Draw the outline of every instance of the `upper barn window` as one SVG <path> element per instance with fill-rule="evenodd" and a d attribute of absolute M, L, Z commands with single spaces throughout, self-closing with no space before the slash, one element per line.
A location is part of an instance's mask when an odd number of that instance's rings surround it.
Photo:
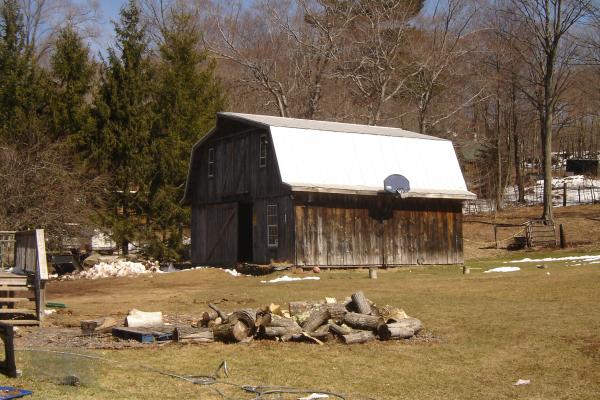
<path fill-rule="evenodd" d="M 260 143 L 259 162 L 259 166 L 262 167 L 266 167 L 267 163 L 267 158 L 268 144 L 267 135 L 261 135 L 260 138 Z"/>
<path fill-rule="evenodd" d="M 214 177 L 215 173 L 215 153 L 214 148 L 209 148 L 208 151 L 208 177 L 210 178 Z"/>

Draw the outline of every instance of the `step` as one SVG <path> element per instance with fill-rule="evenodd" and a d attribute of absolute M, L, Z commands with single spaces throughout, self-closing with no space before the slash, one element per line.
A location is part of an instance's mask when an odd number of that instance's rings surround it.
<path fill-rule="evenodd" d="M 27 286 L 12 286 L 0 285 L 0 292 L 5 291 L 27 291 L 32 290 L 34 289 Z"/>
<path fill-rule="evenodd" d="M 27 284 L 27 279 L 25 278 L 18 279 L 8 278 L 0 278 L 0 285 L 22 286 L 26 286 Z"/>
<path fill-rule="evenodd" d="M 6 309 L 2 308 L 1 310 L 0 308 L 0 314 L 36 314 L 36 310 L 28 309 L 19 309 L 15 308 L 11 309 Z"/>
<path fill-rule="evenodd" d="M 31 299 L 27 297 L 0 297 L 0 303 L 13 303 L 25 301 L 29 301 Z"/>
<path fill-rule="evenodd" d="M 35 320 L 0 320 L 0 323 L 4 323 L 3 324 L 16 326 L 17 325 L 21 326 L 34 325 L 39 325 L 41 321 Z"/>

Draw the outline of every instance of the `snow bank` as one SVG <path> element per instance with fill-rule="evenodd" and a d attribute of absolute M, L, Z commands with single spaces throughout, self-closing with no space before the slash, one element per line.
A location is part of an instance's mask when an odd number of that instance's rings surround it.
<path fill-rule="evenodd" d="M 495 268 L 484 271 L 484 273 L 488 273 L 505 272 L 513 272 L 518 271 L 521 269 L 518 267 L 499 267 Z"/>
<path fill-rule="evenodd" d="M 76 275 L 80 278 L 85 279 L 95 279 L 111 277 L 115 277 L 136 276 L 141 274 L 145 274 L 153 272 L 158 272 L 158 264 L 151 263 L 148 268 L 142 263 L 129 261 L 118 260 L 109 263 L 105 262 L 102 262 L 85 271 L 83 271 Z"/>
<path fill-rule="evenodd" d="M 554 258 L 543 258 L 537 259 L 525 258 L 520 260 L 508 261 L 503 263 L 529 263 L 552 262 L 556 262 L 569 261 L 574 262 L 578 261 L 587 262 L 593 262 L 600 261 L 600 255 L 585 255 L 581 256 L 569 256 Z"/>
<path fill-rule="evenodd" d="M 320 278 L 318 277 L 306 277 L 302 278 L 294 277 L 290 277 L 286 275 L 267 281 L 261 281 L 261 283 L 269 283 L 288 282 L 306 280 L 320 280 Z"/>

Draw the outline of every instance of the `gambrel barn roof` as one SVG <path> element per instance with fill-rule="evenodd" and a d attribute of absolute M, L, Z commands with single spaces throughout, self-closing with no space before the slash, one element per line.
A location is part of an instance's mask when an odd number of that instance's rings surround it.
<path fill-rule="evenodd" d="M 270 133 L 282 182 L 290 186 L 292 191 L 339 193 L 363 195 L 373 195 L 383 191 L 383 180 L 391 174 L 401 174 L 410 181 L 410 191 L 404 197 L 442 198 L 449 199 L 472 199 L 476 196 L 468 191 L 451 141 L 395 128 L 266 116 L 223 112 L 217 114 L 217 126 L 195 145 L 192 154 L 184 202 L 189 204 L 194 180 L 195 153 L 202 143 L 220 131 L 220 123 L 229 120 L 259 128 L 267 129 Z"/>

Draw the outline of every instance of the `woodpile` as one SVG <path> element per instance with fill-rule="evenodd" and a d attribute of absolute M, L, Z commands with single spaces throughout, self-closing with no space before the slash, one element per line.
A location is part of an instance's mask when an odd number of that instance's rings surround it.
<path fill-rule="evenodd" d="M 229 343 L 245 342 L 256 339 L 287 341 L 306 341 L 321 344 L 328 341 L 337 340 L 347 344 L 364 343 L 378 339 L 383 340 L 408 339 L 422 331 L 422 323 L 418 319 L 409 317 L 403 310 L 388 305 L 379 307 L 369 300 L 362 291 L 354 293 L 346 301 L 338 302 L 332 298 L 327 298 L 323 301 L 300 301 L 290 302 L 287 309 L 275 304 L 256 310 L 246 308 L 227 313 L 212 304 L 208 305 L 210 309 L 203 313 L 195 329 L 186 330 L 175 335 L 175 340 L 190 342 L 196 341 L 201 342 L 219 341 Z"/>

